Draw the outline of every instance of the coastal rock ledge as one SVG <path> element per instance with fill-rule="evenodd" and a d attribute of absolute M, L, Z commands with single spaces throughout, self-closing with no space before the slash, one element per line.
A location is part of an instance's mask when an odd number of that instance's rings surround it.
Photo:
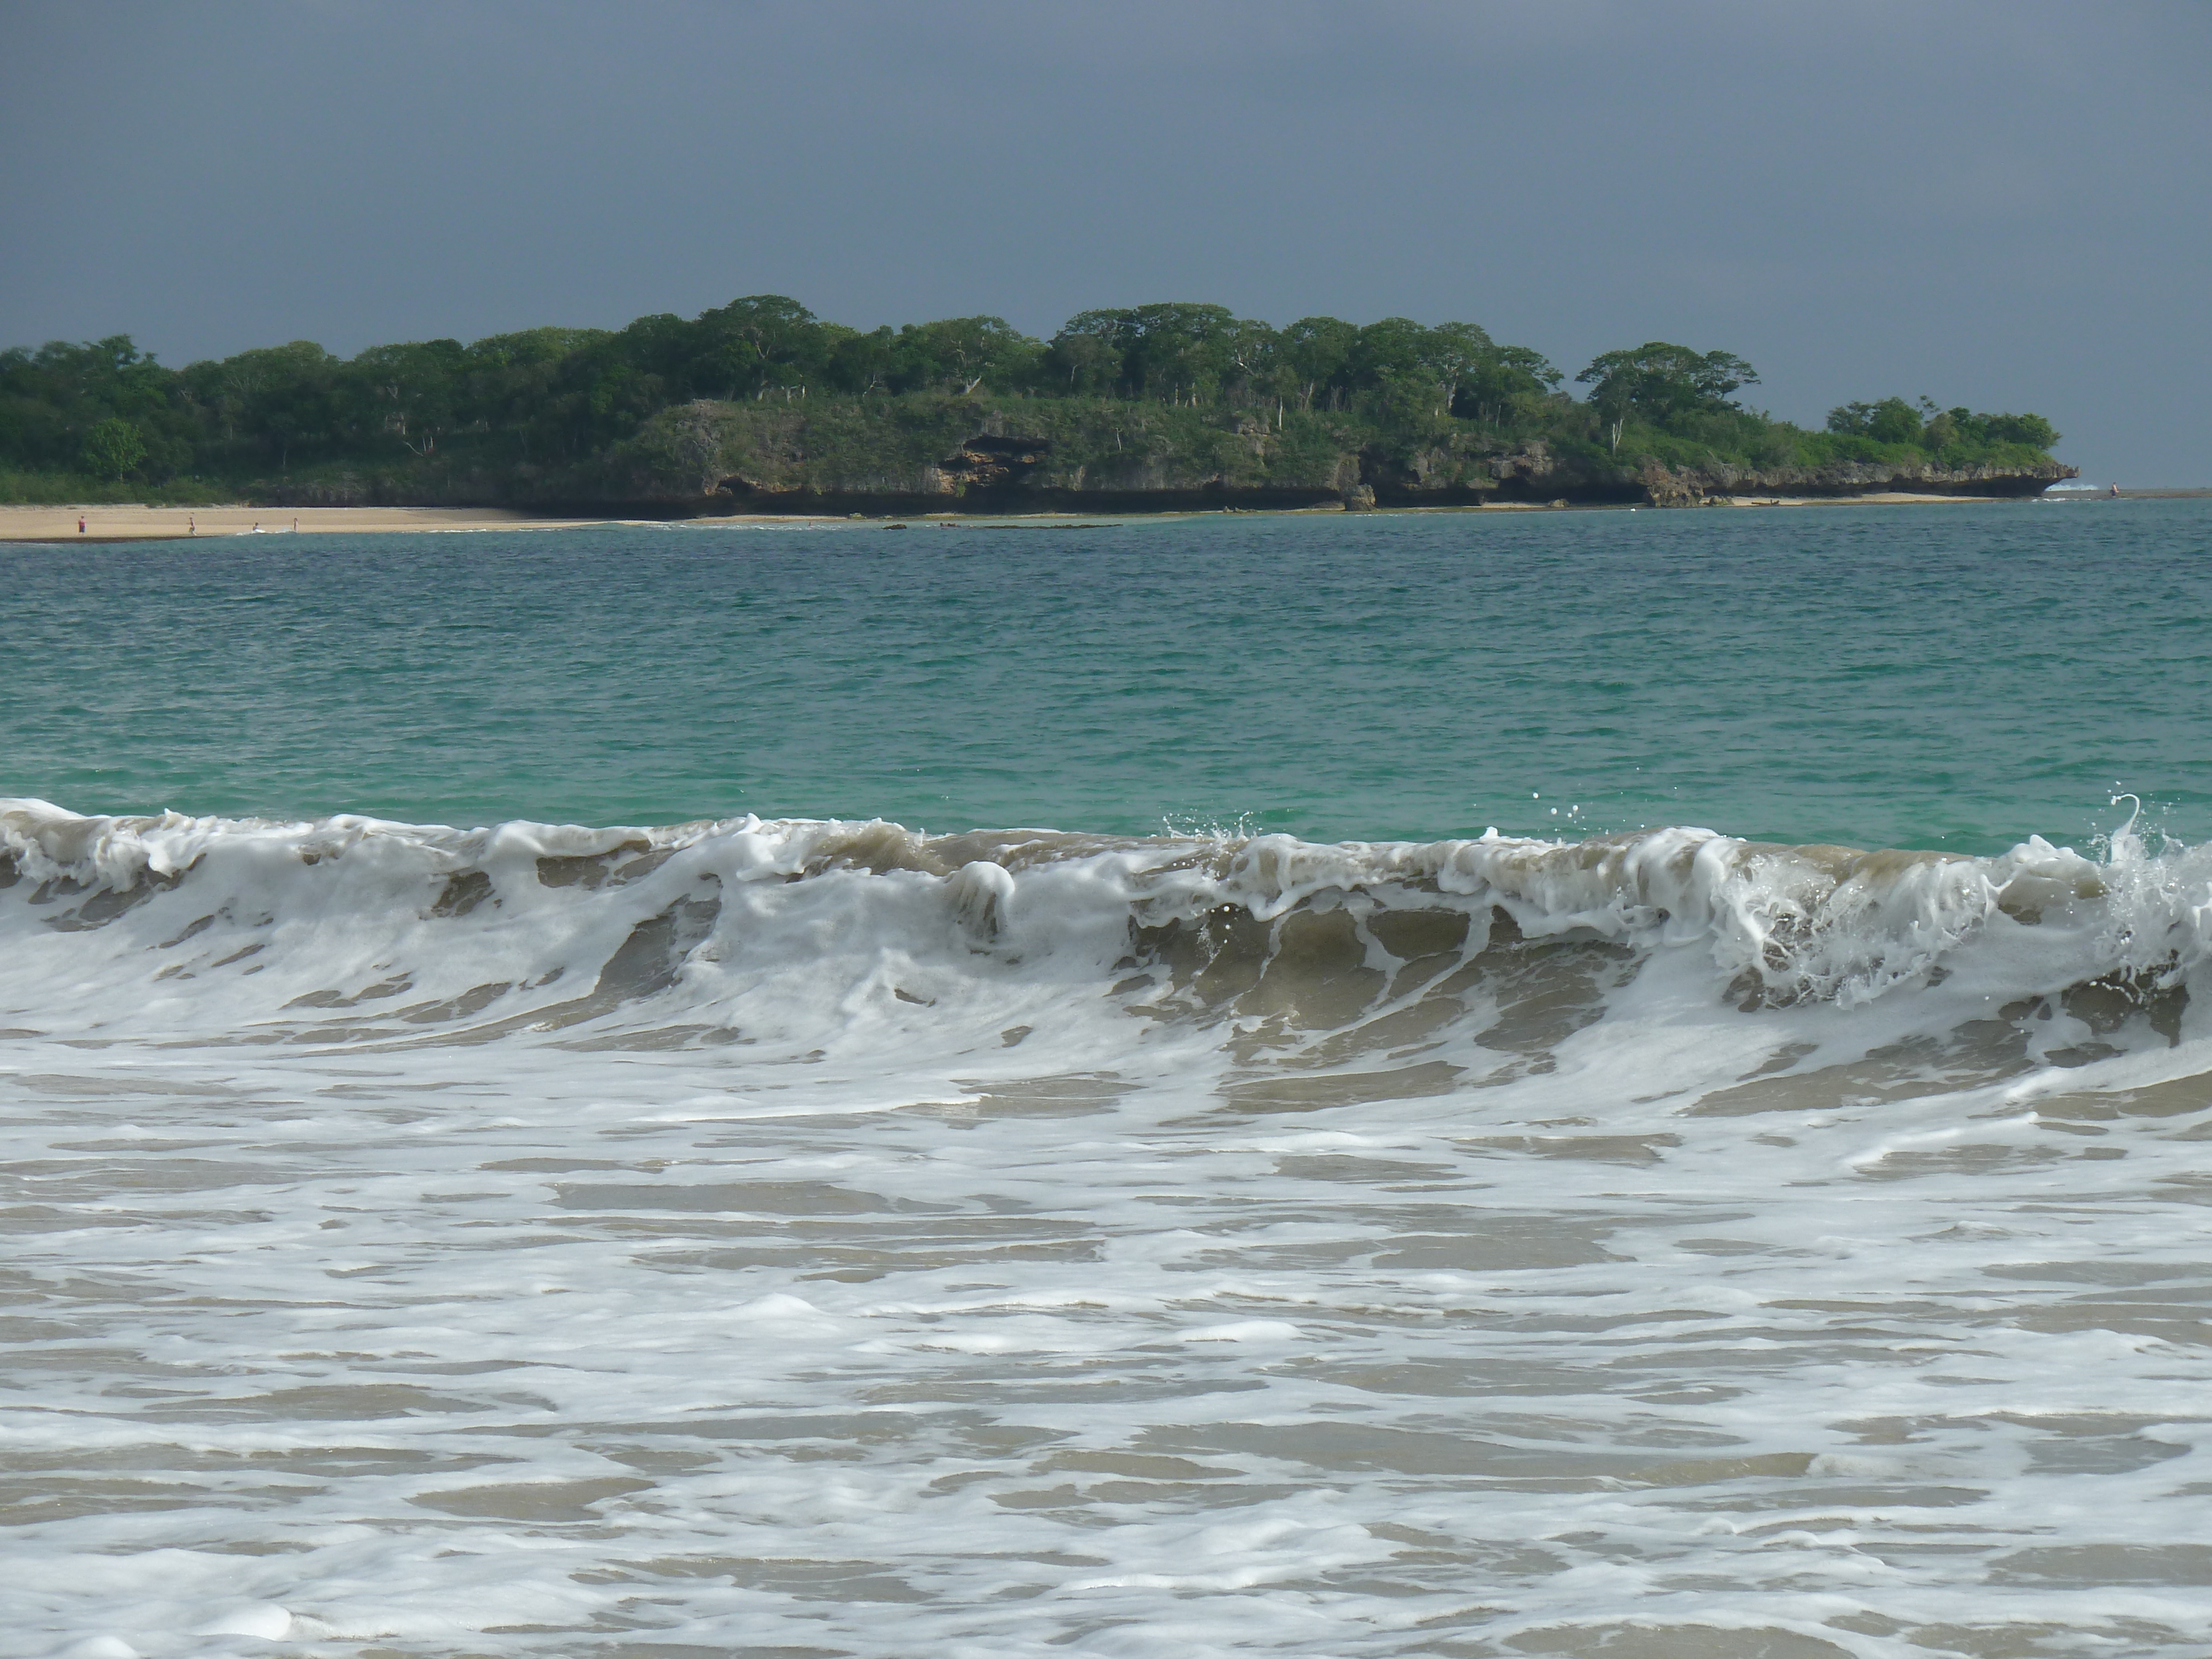
<path fill-rule="evenodd" d="M 2013 465 L 1943 466 L 1937 459 L 1747 468 L 1712 458 L 1694 465 L 1668 465 L 1540 440 L 1493 438 L 1465 425 L 1384 441 L 1349 420 L 1294 411 L 1279 421 L 1225 417 L 1188 410 L 1041 399 L 1001 402 L 953 398 L 925 408 L 855 410 L 700 402 L 665 411 L 612 458 L 589 489 L 545 505 L 648 514 L 1120 512 L 1531 504 L 1694 506 L 1742 496 L 1839 498 L 1886 493 L 2030 497 L 2077 471 L 2046 457 Z"/>
<path fill-rule="evenodd" d="M 1948 469 L 1931 463 L 1910 468 L 1846 461 L 1817 468 L 1742 469 L 1721 464 L 1678 471 L 1649 465 L 1638 477 L 1645 505 L 1671 507 L 1714 504 L 1740 497 L 1838 498 L 1888 493 L 1975 496 L 2024 497 L 2037 495 L 2053 484 L 2079 476 L 2079 469 L 2054 460 L 2026 467 L 2003 468 L 1982 465 Z"/>
<path fill-rule="evenodd" d="M 1292 410 L 1236 416 L 1191 408 L 1079 400 L 949 398 L 844 404 L 701 400 L 662 410 L 632 438 L 578 465 L 482 469 L 434 459 L 373 475 L 349 471 L 257 489 L 256 502 L 265 505 L 500 507 L 554 515 L 669 519 L 736 514 L 866 515 L 1121 513 L 1534 505 L 1690 507 L 1746 498 L 1841 498 L 1887 493 L 2028 498 L 2078 471 L 2043 454 L 2007 465 L 1941 465 L 1939 457 L 1768 466 L 1735 465 L 1709 453 L 1692 465 L 1613 455 L 1591 444 L 1496 435 L 1461 422 L 1389 435 L 1340 414 Z"/>

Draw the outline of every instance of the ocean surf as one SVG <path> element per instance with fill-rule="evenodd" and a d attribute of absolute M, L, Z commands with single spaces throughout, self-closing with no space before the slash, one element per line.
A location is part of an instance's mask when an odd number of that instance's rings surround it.
<path fill-rule="evenodd" d="M 1994 856 L 1750 842 L 1698 828 L 1353 843 L 1260 834 L 916 833 L 890 823 L 743 817 L 652 828 L 79 814 L 27 798 L 0 803 L 0 1073 L 9 1139 L 6 1626 L 30 1653 L 675 1654 L 1591 1654 L 1649 1659 L 2201 1652 L 2212 1636 L 2203 1221 L 2212 1194 L 2212 853 L 2121 830 L 2087 854 L 2031 837 Z"/>

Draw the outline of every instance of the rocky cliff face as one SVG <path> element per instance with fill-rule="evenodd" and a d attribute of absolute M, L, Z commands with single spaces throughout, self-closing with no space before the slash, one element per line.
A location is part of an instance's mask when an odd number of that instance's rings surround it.
<path fill-rule="evenodd" d="M 1509 442 L 1460 427 L 1389 440 L 1338 416 L 1284 411 L 1271 421 L 1191 409 L 1040 398 L 1006 404 L 951 398 L 836 404 L 696 404 L 665 411 L 608 460 L 587 493 L 592 497 L 672 512 L 1135 511 L 1225 507 L 1477 505 L 1497 501 L 1692 506 L 1732 495 L 1844 496 L 1887 491 L 1981 495 L 2033 495 L 2075 471 L 2048 459 L 2030 467 L 1944 469 L 1929 461 L 1769 468 L 1628 466 L 1584 449 L 1564 454 L 1542 441 Z"/>
<path fill-rule="evenodd" d="M 596 480 L 597 493 L 638 501 L 696 501 L 702 509 L 793 511 L 1037 510 L 1052 505 L 1190 507 L 1219 496 L 1269 505 L 1296 505 L 1336 498 L 1362 481 L 1357 434 L 1344 422 L 1302 415 L 1278 427 L 1253 419 L 1225 423 L 1210 410 L 1058 400 L 1026 400 L 1012 407 L 951 398 L 804 408 L 699 404 L 657 416 Z"/>
<path fill-rule="evenodd" d="M 2078 469 L 2053 461 L 2021 468 L 1981 466 L 1944 468 L 1931 461 L 1910 467 L 1846 461 L 1817 468 L 1788 467 L 1759 470 L 1714 465 L 1688 471 L 1648 467 L 1637 477 L 1647 504 L 1661 507 L 1691 507 L 1735 496 L 1842 497 L 1891 492 L 1935 495 L 2025 496 L 2038 494 L 2053 483 L 2078 476 Z"/>

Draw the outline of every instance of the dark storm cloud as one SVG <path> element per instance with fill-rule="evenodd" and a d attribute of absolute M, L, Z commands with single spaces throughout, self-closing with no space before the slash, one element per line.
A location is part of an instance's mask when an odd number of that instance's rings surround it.
<path fill-rule="evenodd" d="M 2200 412 L 2212 347 L 2203 295 L 2212 245 L 2212 9 L 2199 0 L 2088 7 L 2039 0 L 1923 3 L 1311 3 L 1307 0 L 854 3 L 242 3 L 19 5 L 0 26 L 0 200 L 10 244 L 0 273 L 0 339 L 131 333 L 173 362 L 300 337 L 347 352 L 372 342 L 697 310 L 746 292 L 789 292 L 828 317 L 860 325 L 990 311 L 1039 332 L 1084 306 L 1207 299 L 1280 323 L 1310 313 L 1469 319 L 1576 368 L 1598 349 L 1656 337 L 1741 352 L 1765 374 L 1757 401 L 1814 422 L 1831 402 L 1896 392 L 2051 414 L 2092 477 L 2212 483 L 2212 437 Z"/>

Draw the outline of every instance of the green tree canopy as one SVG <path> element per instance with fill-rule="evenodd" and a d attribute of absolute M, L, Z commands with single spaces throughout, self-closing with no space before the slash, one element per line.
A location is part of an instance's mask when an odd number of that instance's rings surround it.
<path fill-rule="evenodd" d="M 1411 319 L 1389 316 L 1358 330 L 1351 356 L 1350 369 L 1356 382 L 1376 388 L 1389 388 L 1413 381 L 1426 382 L 1431 380 L 1431 330 Z"/>
<path fill-rule="evenodd" d="M 2049 420 L 2039 414 L 1981 414 L 1972 417 L 1972 424 L 1979 430 L 1974 434 L 1989 442 L 2018 444 L 2046 451 L 2060 441 L 2062 436 Z"/>
<path fill-rule="evenodd" d="M 904 326 L 899 331 L 891 349 L 892 383 L 898 391 L 943 388 L 971 394 L 991 381 L 995 390 L 1008 391 L 1027 381 L 1043 348 L 997 316 L 977 316 Z"/>
<path fill-rule="evenodd" d="M 1516 346 L 1495 346 L 1462 383 L 1455 411 L 1493 425 L 1517 415 L 1527 415 L 1559 386 L 1563 378 L 1561 372 L 1533 349 Z"/>
<path fill-rule="evenodd" d="M 1107 395 L 1120 386 L 1122 370 L 1122 352 L 1111 334 L 1104 330 L 1077 329 L 1073 320 L 1048 343 L 1041 367 L 1046 381 L 1054 390 L 1069 395 Z"/>
<path fill-rule="evenodd" d="M 1070 373 L 1072 379 L 1096 375 L 1111 362 L 1116 373 L 1110 386 L 1132 398 L 1192 402 L 1212 394 L 1244 362 L 1258 362 L 1258 348 L 1273 331 L 1263 324 L 1237 319 L 1228 307 L 1167 301 L 1124 309 L 1086 311 L 1070 319 L 1052 343 L 1048 362 L 1053 370 Z"/>
<path fill-rule="evenodd" d="M 1301 409 L 1311 409 L 1317 396 L 1341 386 L 1348 375 L 1355 350 L 1359 346 L 1360 331 L 1352 324 L 1330 317 L 1308 317 L 1293 323 L 1280 332 L 1275 356 L 1279 380 Z"/>
<path fill-rule="evenodd" d="M 428 456 L 459 421 L 467 391 L 464 378 L 468 352 L 457 340 L 442 339 L 366 349 L 355 357 L 346 377 L 359 392 L 363 401 L 357 419 L 397 439 L 407 450 Z"/>
<path fill-rule="evenodd" d="M 825 376 L 833 342 L 811 311 L 786 295 L 762 295 L 742 297 L 722 307 L 702 313 L 695 325 L 670 331 L 668 365 L 660 371 L 686 394 L 734 398 L 761 395 L 771 388 L 799 389 Z"/>
<path fill-rule="evenodd" d="M 1658 427 L 1681 415 L 1734 409 L 1729 394 L 1759 380 L 1755 370 L 1742 359 L 1723 351 L 1699 353 L 1683 346 L 1656 341 L 1632 349 L 1602 353 L 1576 377 L 1578 383 L 1595 383 L 1589 401 L 1613 420 L 1631 413 Z"/>
<path fill-rule="evenodd" d="M 1922 412 L 1902 398 L 1893 397 L 1875 402 L 1853 402 L 1829 410 L 1826 428 L 1839 434 L 1864 436 L 1882 443 L 1918 443 L 1923 440 L 1924 423 Z"/>
<path fill-rule="evenodd" d="M 84 465 L 94 476 L 118 483 L 145 459 L 148 449 L 137 425 L 119 417 L 109 417 L 96 423 L 86 435 L 82 453 Z"/>
<path fill-rule="evenodd" d="M 1962 406 L 1941 410 L 1925 397 L 1917 405 L 1896 396 L 1872 402 L 1858 401 L 1839 405 L 1829 411 L 1826 423 L 1828 432 L 1885 444 L 1918 444 L 1936 452 L 1955 446 L 2017 445 L 2047 451 L 2062 439 L 2050 421 L 2040 415 L 1977 412 Z"/>

